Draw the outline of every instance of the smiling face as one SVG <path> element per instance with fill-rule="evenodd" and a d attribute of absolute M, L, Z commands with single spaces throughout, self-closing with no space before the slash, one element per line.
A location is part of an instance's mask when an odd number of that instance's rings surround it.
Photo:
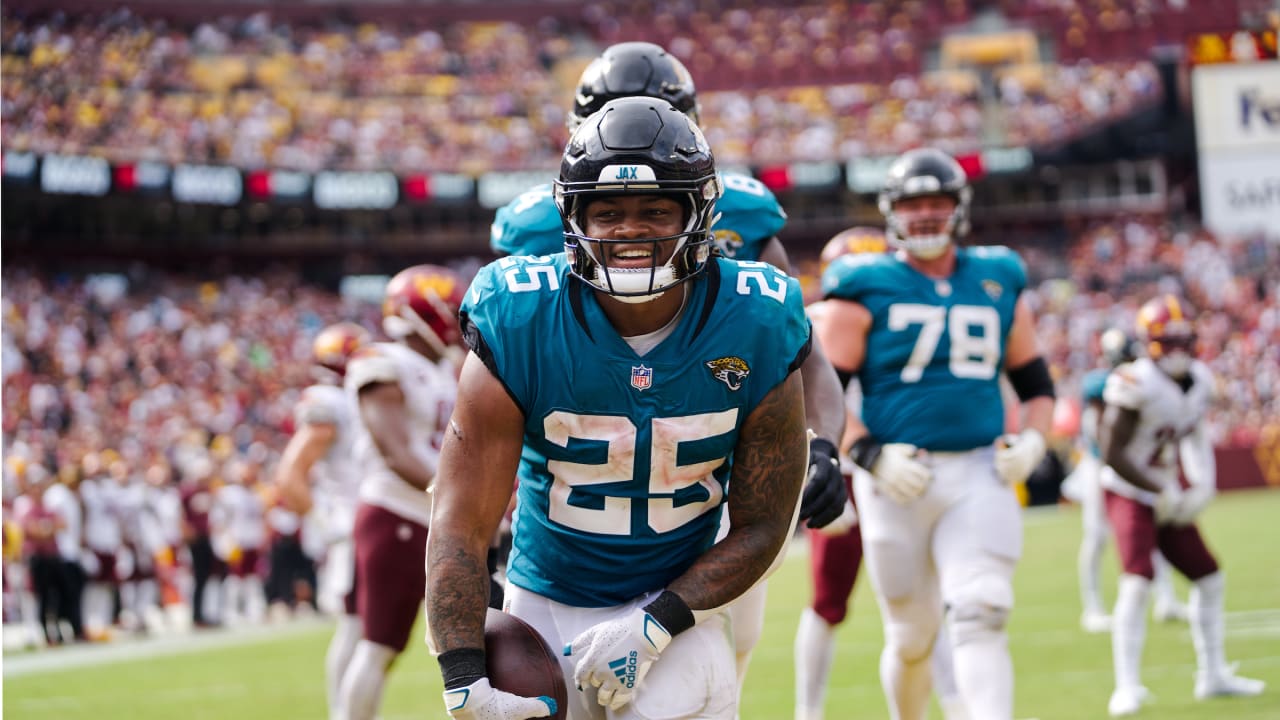
<path fill-rule="evenodd" d="M 603 266 L 610 269 L 651 269 L 669 261 L 677 245 L 677 238 L 655 244 L 651 239 L 677 236 L 684 230 L 686 213 L 682 203 L 670 195 L 626 195 L 608 196 L 592 200 L 583 208 L 582 223 L 585 236 L 611 242 L 592 242 L 591 250 Z"/>

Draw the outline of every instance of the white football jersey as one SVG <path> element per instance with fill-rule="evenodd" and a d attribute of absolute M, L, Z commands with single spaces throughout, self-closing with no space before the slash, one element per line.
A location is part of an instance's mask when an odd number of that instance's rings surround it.
<path fill-rule="evenodd" d="M 457 381 L 454 368 L 448 361 L 432 362 L 406 346 L 398 343 L 377 343 L 359 351 L 348 363 L 344 386 L 357 408 L 359 389 L 373 383 L 397 383 L 404 395 L 411 420 L 409 431 L 413 451 L 433 473 L 436 468 L 445 427 L 451 415 L 457 392 Z M 363 422 L 358 422 L 355 448 L 356 456 L 363 473 L 359 494 L 361 501 L 380 507 L 425 525 L 429 524 L 431 509 L 430 494 L 413 487 L 389 469 Z"/>
<path fill-rule="evenodd" d="M 1194 431 L 1203 420 L 1212 399 L 1214 378 L 1206 365 L 1198 361 L 1193 362 L 1190 373 L 1194 381 L 1185 393 L 1178 383 L 1162 371 L 1147 357 L 1117 367 L 1108 377 L 1104 391 L 1104 399 L 1107 404 L 1137 411 L 1139 416 L 1133 437 L 1125 451 L 1131 461 L 1162 485 L 1178 482 L 1179 468 L 1179 441 Z M 1138 488 L 1125 480 L 1109 467 L 1103 467 L 1102 486 L 1112 491 L 1148 504 L 1154 504 L 1155 494 Z"/>
<path fill-rule="evenodd" d="M 79 487 L 79 492 L 85 508 L 84 519 L 84 543 L 91 550 L 105 554 L 114 554 L 122 544 L 123 540 L 119 507 L 119 485 L 107 476 L 83 480 Z"/>
<path fill-rule="evenodd" d="M 229 483 L 219 488 L 215 494 L 214 507 L 210 512 L 211 530 L 215 551 L 224 559 L 228 559 L 230 549 L 234 547 L 244 550 L 261 550 L 266 546 L 267 532 L 264 504 L 260 496 L 251 489 L 237 483 Z"/>
<path fill-rule="evenodd" d="M 322 508 L 326 531 L 336 536 L 349 536 L 352 530 L 362 473 L 355 454 L 358 418 L 358 410 L 342 387 L 333 385 L 313 385 L 304 390 L 294 412 L 296 427 L 311 424 L 333 424 L 336 430 L 335 438 L 325 455 L 311 469 L 316 505 Z"/>

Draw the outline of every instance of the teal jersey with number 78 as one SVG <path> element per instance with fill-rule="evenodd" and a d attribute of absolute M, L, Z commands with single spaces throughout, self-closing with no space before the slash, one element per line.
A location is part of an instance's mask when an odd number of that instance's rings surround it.
<path fill-rule="evenodd" d="M 712 259 L 705 274 L 689 282 L 686 306 L 670 336 L 641 357 L 613 329 L 591 289 L 571 275 L 563 253 L 544 257 L 512 256 L 488 264 L 477 275 L 460 310 L 467 342 L 500 381 L 526 417 L 508 578 L 515 585 L 574 607 L 614 606 L 661 588 L 685 571 L 714 541 L 742 424 L 763 398 L 803 362 L 811 345 L 798 282 L 766 263 Z"/>
<path fill-rule="evenodd" d="M 872 316 L 864 360 L 858 374 L 863 394 L 862 418 L 872 436 L 882 443 L 908 443 L 934 451 L 962 451 L 988 445 L 1003 433 L 1005 417 L 998 376 L 1004 371 L 1005 344 L 1013 322 L 1015 306 L 1027 283 L 1024 264 L 1014 251 L 1000 246 L 958 248 L 954 274 L 942 281 L 923 276 L 898 255 L 861 254 L 842 256 L 829 266 L 821 279 L 825 298 L 851 300 L 865 306 Z"/>

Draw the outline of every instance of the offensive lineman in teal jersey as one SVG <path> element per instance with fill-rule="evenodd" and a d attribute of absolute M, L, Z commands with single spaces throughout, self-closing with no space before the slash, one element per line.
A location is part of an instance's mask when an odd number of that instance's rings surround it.
<path fill-rule="evenodd" d="M 970 190 L 963 170 L 951 157 L 931 148 L 907 151 L 891 165 L 879 200 L 895 255 L 854 255 L 839 259 L 823 274 L 824 297 L 832 302 L 830 321 L 815 334 L 838 372 L 861 383 L 866 434 L 856 441 L 850 454 L 868 472 L 854 479 L 867 567 L 882 610 L 886 642 L 881 661 L 881 678 L 893 718 L 917 720 L 925 716 L 930 688 L 930 650 L 946 616 L 952 641 L 956 683 L 969 717 L 996 720 L 1012 718 L 1013 675 L 1005 627 L 1013 602 L 1012 576 L 1021 548 L 1020 506 L 1011 486 L 1024 481 L 1043 457 L 1054 404 L 1053 383 L 1037 348 L 1033 313 L 1021 296 L 1026 284 L 1025 268 L 1015 252 L 1003 247 L 957 247 L 954 240 L 966 230 Z M 1023 432 L 1004 437 L 1004 411 L 999 382 L 1005 372 L 1023 405 Z"/>
<path fill-rule="evenodd" d="M 607 102 L 622 97 L 652 97 L 664 99 L 698 123 L 699 109 L 694 81 L 683 64 L 660 46 L 647 42 L 624 42 L 607 47 L 582 73 L 567 124 L 572 131 Z M 808 528 L 834 530 L 854 516 L 839 468 L 836 443 L 844 434 L 845 415 L 839 379 L 819 347 L 815 346 L 801 369 L 805 392 L 806 421 L 814 433 L 810 443 L 810 468 L 800 515 Z M 787 217 L 771 192 L 758 180 L 742 175 L 720 173 L 722 194 L 715 204 L 712 238 L 722 256 L 745 261 L 762 261 L 789 272 L 791 265 L 777 236 Z M 550 184 L 533 188 L 498 211 L 491 232 L 491 247 L 501 255 L 548 255 L 563 251 L 565 242 L 560 217 L 555 208 Z M 733 627 L 740 685 L 744 679 L 754 647 L 762 634 L 767 590 L 763 584 L 733 606 Z"/>
<path fill-rule="evenodd" d="M 569 719 L 734 718 L 738 699 L 733 654 L 724 608 L 763 579 L 775 565 L 794 526 L 807 464 L 802 382 L 797 370 L 811 346 L 798 283 L 768 264 L 732 262 L 710 255 L 709 224 L 720 185 L 706 141 L 689 118 L 661 99 L 633 97 L 611 101 L 572 135 L 556 187 L 568 252 L 544 257 L 505 257 L 478 273 L 462 311 L 470 352 L 461 376 L 457 408 L 442 450 L 428 550 L 428 619 L 452 717 L 509 720 L 546 716 L 554 703 L 493 690 L 485 674 L 483 635 L 487 581 L 485 555 L 518 473 L 519 484 L 507 597 L 508 611 L 532 624 L 553 646 L 566 648 L 561 662 L 570 687 Z M 716 543 L 720 511 L 728 502 L 728 534 Z"/>

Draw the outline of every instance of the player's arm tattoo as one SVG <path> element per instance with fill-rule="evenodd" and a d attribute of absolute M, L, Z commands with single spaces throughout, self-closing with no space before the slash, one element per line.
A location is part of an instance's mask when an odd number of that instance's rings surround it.
<path fill-rule="evenodd" d="M 797 370 L 770 392 L 744 422 L 734 454 L 734 463 L 728 496 L 731 529 L 725 539 L 713 546 L 684 574 L 667 586 L 696 611 L 721 607 L 749 590 L 771 567 L 788 540 L 808 463 L 808 446 L 805 427 L 802 381 Z"/>
<path fill-rule="evenodd" d="M 523 437 L 523 416 L 502 386 L 489 372 L 475 354 L 469 355 L 460 377 L 457 403 L 441 448 L 439 470 L 434 489 L 427 548 L 427 589 L 425 602 L 435 653 L 464 648 L 482 648 L 484 622 L 489 599 L 490 577 L 486 562 L 488 549 L 510 500 L 519 463 Z"/>
<path fill-rule="evenodd" d="M 425 601 L 435 652 L 440 653 L 455 649 L 483 647 L 483 630 L 489 595 L 488 571 L 484 554 L 479 556 L 455 535 L 440 537 L 430 532 L 427 550 L 427 566 L 431 569 Z"/>

